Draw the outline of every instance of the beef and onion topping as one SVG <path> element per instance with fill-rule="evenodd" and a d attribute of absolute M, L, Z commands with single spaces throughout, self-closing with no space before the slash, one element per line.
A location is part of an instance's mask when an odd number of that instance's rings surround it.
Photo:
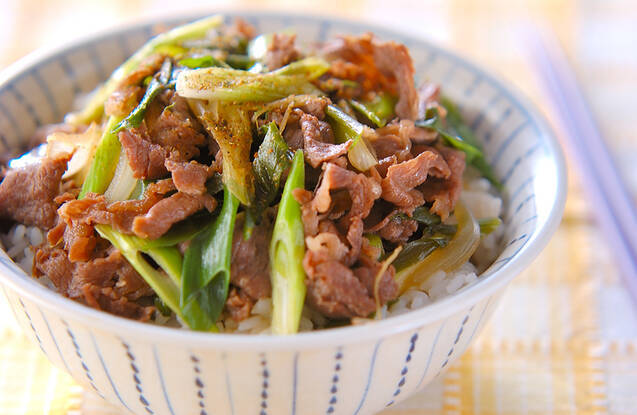
<path fill-rule="evenodd" d="M 501 204 L 498 183 L 474 136 L 457 109 L 433 83 L 415 84 L 414 66 L 406 46 L 368 34 L 338 37 L 322 44 L 304 44 L 290 32 L 255 35 L 255 29 L 240 19 L 227 26 L 216 16 L 181 26 L 155 37 L 137 51 L 60 124 L 43 127 L 34 136 L 46 139 L 31 151 L 5 165 L 0 186 L 0 211 L 5 233 L 1 238 L 10 255 L 35 277 L 63 295 L 91 307 L 128 318 L 204 331 L 289 333 L 379 319 L 424 305 L 474 282 L 497 246 Z"/>

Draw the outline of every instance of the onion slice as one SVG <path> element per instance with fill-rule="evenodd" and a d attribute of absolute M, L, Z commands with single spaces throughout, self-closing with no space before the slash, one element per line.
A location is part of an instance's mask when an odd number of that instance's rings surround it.
<path fill-rule="evenodd" d="M 456 205 L 455 212 L 455 216 L 458 222 L 458 230 L 454 236 L 445 247 L 437 249 L 420 262 L 413 265 L 400 271 L 396 274 L 395 279 L 398 284 L 400 294 L 404 293 L 407 289 L 420 286 L 425 281 L 432 275 L 439 270 L 449 273 L 457 269 L 468 261 L 478 247 L 480 240 L 480 228 L 478 223 L 466 207 L 459 201 Z"/>

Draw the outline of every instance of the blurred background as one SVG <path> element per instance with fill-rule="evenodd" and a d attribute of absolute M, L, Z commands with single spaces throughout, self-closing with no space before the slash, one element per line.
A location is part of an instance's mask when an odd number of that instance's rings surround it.
<path fill-rule="evenodd" d="M 637 3 L 633 0 L 440 0 L 436 1 L 380 0 L 332 0 L 312 1 L 290 0 L 232 0 L 210 1 L 184 0 L 0 0 L 0 71 L 33 50 L 53 46 L 140 19 L 195 11 L 264 10 L 326 15 L 365 21 L 422 37 L 463 54 L 521 89 L 541 110 L 563 138 L 545 91 L 540 86 L 522 29 L 529 24 L 552 30 L 560 41 L 576 73 L 595 118 L 634 198 L 637 202 L 637 40 Z M 569 156 L 569 194 L 563 223 L 548 247 L 528 271 L 515 280 L 489 326 L 466 355 L 426 391 L 383 414 L 406 415 L 447 413 L 451 414 L 586 413 L 637 414 L 637 309 L 627 295 L 602 230 L 594 223 L 594 208 L 584 198 L 582 181 Z M 40 352 L 23 337 L 1 298 L 0 311 L 0 414 L 118 414 L 48 364 Z"/>

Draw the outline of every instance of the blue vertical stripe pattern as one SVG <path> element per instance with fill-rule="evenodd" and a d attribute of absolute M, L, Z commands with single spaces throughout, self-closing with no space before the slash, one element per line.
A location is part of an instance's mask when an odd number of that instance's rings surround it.
<path fill-rule="evenodd" d="M 65 54 L 60 56 L 59 61 L 60 65 L 62 68 L 66 76 L 66 78 L 71 84 L 72 89 L 75 96 L 81 94 L 82 90 L 79 85 L 77 81 L 77 77 L 75 71 L 72 66 L 69 60 L 69 54 Z"/>
<path fill-rule="evenodd" d="M 292 409 L 291 413 L 292 415 L 296 415 L 297 400 L 298 378 L 298 363 L 299 353 L 295 351 L 293 362 L 293 390 L 292 405 Z"/>
<path fill-rule="evenodd" d="M 9 123 L 11 128 L 15 134 L 25 136 L 21 125 L 17 123 L 15 118 L 10 111 L 6 108 L 0 99 L 0 113 L 2 113 Z M 7 148 L 11 148 L 10 147 L 7 143 Z M 15 147 L 14 150 L 18 150 Z M 25 138 L 27 137 L 22 137 Z"/>
<path fill-rule="evenodd" d="M 130 411 L 132 412 L 131 408 L 127 404 L 122 398 L 110 374 L 103 357 L 94 335 L 90 333 L 91 338 L 94 348 L 102 366 L 105 374 L 116 396 L 122 405 Z"/>
<path fill-rule="evenodd" d="M 231 415 L 234 415 L 235 412 L 234 407 L 234 402 L 231 382 L 230 379 L 230 374 L 227 365 L 227 356 L 225 352 L 221 354 L 221 356 L 224 368 L 225 374 L 226 387 L 228 396 L 228 399 L 230 407 Z"/>
<path fill-rule="evenodd" d="M 19 104 L 23 106 L 29 115 L 32 119 L 36 127 L 38 127 L 42 125 L 41 119 L 39 117 L 37 113 L 30 102 L 24 98 L 24 97 L 11 83 L 7 89 L 12 93 Z"/>
<path fill-rule="evenodd" d="M 130 345 L 123 341 L 121 343 L 125 350 L 130 363 L 130 367 L 133 373 L 133 380 L 137 391 L 139 396 L 139 400 L 148 414 L 154 414 L 154 411 L 152 410 L 149 402 L 144 395 L 142 386 L 141 377 L 140 371 L 136 363 L 136 358 L 132 352 Z"/>
<path fill-rule="evenodd" d="M 46 317 L 42 310 L 38 308 L 42 318 L 46 325 L 51 338 L 54 344 L 62 362 L 64 366 L 69 373 L 71 372 L 69 367 L 60 348 L 56 338 Z"/>
<path fill-rule="evenodd" d="M 91 386 L 94 390 L 100 397 L 104 398 L 102 394 L 95 385 L 93 377 L 89 368 L 85 361 L 78 343 L 76 338 L 74 334 L 66 321 L 62 319 L 62 322 L 66 329 L 66 331 L 73 345 L 76 355 L 80 361 L 83 370 Z"/>
<path fill-rule="evenodd" d="M 495 155 L 490 163 L 494 164 L 498 164 L 500 159 L 504 153 L 504 152 L 513 141 L 518 137 L 520 132 L 528 125 L 528 121 L 524 121 L 510 133 L 505 140 L 500 143 Z"/>
<path fill-rule="evenodd" d="M 39 346 L 42 352 L 48 357 L 44 348 L 40 337 L 37 331 L 34 326 L 33 321 L 30 315 L 27 310 L 25 305 L 21 298 L 18 298 L 20 304 L 22 308 L 24 313 L 28 320 L 31 328 L 33 332 Z"/>
<path fill-rule="evenodd" d="M 417 390 L 422 384 L 429 370 L 435 350 L 440 337 L 442 331 L 446 324 L 443 322 L 437 332 L 433 342 L 431 346 L 429 356 L 425 368 L 421 377 L 416 387 Z"/>
<path fill-rule="evenodd" d="M 162 366 L 160 361 L 156 347 L 153 344 L 153 353 L 158 375 L 165 401 L 171 415 L 176 415 L 172 407 L 171 401 L 168 395 L 168 393 L 164 379 L 163 374 Z"/>
<path fill-rule="evenodd" d="M 269 375 L 270 376 L 266 357 L 265 353 L 260 353 L 260 359 L 262 383 L 261 395 L 260 415 L 267 415 L 268 401 Z"/>
<path fill-rule="evenodd" d="M 393 399 L 385 406 L 390 406 L 395 402 L 395 398 L 400 394 L 406 382 L 406 378 L 408 371 L 409 364 L 412 358 L 412 353 L 415 351 L 416 343 L 418 339 L 418 333 L 416 332 L 411 336 L 410 341 L 409 347 L 404 363 L 403 367 L 400 373 L 400 379 L 395 390 L 393 394 Z"/>
<path fill-rule="evenodd" d="M 50 108 L 51 108 L 53 116 L 57 119 L 61 118 L 63 114 L 61 112 L 57 102 L 52 93 L 48 85 L 41 76 L 37 68 L 32 71 L 32 75 L 45 97 Z"/>
<path fill-rule="evenodd" d="M 201 378 L 201 369 L 199 365 L 200 361 L 201 360 L 194 355 L 190 355 L 190 359 L 193 364 L 194 378 L 194 382 L 197 390 L 197 394 L 198 405 L 200 409 L 199 415 L 208 415 L 205 404 L 205 397 L 204 390 L 205 386 Z"/>
<path fill-rule="evenodd" d="M 330 389 L 330 398 L 327 409 L 326 414 L 330 414 L 334 413 L 336 405 L 338 401 L 337 397 L 338 389 L 339 378 L 339 374 L 342 368 L 341 366 L 341 362 L 343 358 L 342 347 L 338 347 L 334 357 L 334 365 L 333 376 L 331 382 L 332 385 Z"/>
<path fill-rule="evenodd" d="M 498 92 L 490 99 L 484 108 L 482 108 L 474 120 L 470 125 L 470 129 L 475 132 L 484 120 L 486 116 L 486 111 L 490 108 L 503 96 Z"/>
<path fill-rule="evenodd" d="M 490 130 L 484 135 L 484 140 L 488 143 L 491 139 L 494 133 L 502 126 L 512 113 L 512 109 L 511 107 L 507 107 L 502 113 L 500 117 L 494 124 L 490 126 Z"/>
<path fill-rule="evenodd" d="M 454 353 L 456 345 L 457 345 L 464 331 L 465 326 L 469 320 L 469 316 L 470 316 L 473 310 L 474 306 L 472 306 L 467 314 L 462 321 L 461 326 L 454 340 L 454 342 L 446 357 L 444 362 L 439 370 L 438 375 L 446 367 Z"/>
<path fill-rule="evenodd" d="M 480 325 L 490 304 L 493 297 L 489 297 L 482 311 L 481 312 L 477 322 L 469 338 L 467 343 L 470 344 L 480 327 Z"/>
<path fill-rule="evenodd" d="M 357 415 L 360 411 L 366 401 L 369 390 L 373 377 L 376 360 L 377 354 L 380 347 L 383 342 L 383 339 L 380 339 L 375 345 L 370 363 L 370 366 L 368 374 L 367 381 L 362 397 L 353 415 Z"/>

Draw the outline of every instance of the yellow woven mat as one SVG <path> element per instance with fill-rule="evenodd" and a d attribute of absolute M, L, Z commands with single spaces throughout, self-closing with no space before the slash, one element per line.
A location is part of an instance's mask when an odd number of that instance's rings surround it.
<path fill-rule="evenodd" d="M 582 197 L 574 170 L 570 169 L 569 197 L 564 221 L 552 241 L 535 263 L 511 284 L 490 324 L 461 359 L 422 393 L 387 411 L 382 415 L 475 414 L 637 414 L 637 316 L 622 286 L 602 235 L 591 220 L 591 212 Z M 482 0 L 452 0 L 441 2 L 398 0 L 387 2 L 371 0 L 304 2 L 300 0 L 235 0 L 231 5 L 324 13 L 331 11 L 346 17 L 375 21 L 385 25 L 400 21 L 400 29 L 425 36 L 473 57 L 522 89 L 542 109 L 544 100 L 522 55 L 523 48 L 515 44 L 515 28 L 527 18 L 541 19 L 552 25 L 565 45 L 567 52 L 578 61 L 577 69 L 603 131 L 613 147 L 631 185 L 637 195 L 637 126 L 634 116 L 634 92 L 637 88 L 637 55 L 633 46 L 637 43 L 637 3 L 627 0 L 597 2 L 569 0 Z M 0 295 L 0 415 L 115 415 L 119 412 L 75 384 L 69 376 L 51 367 L 38 349 L 23 337 Z M 196 0 L 164 1 L 154 7 L 149 0 L 98 0 L 90 2 L 67 0 L 24 0 L 1 7 L 0 34 L 5 41 L 0 47 L 0 68 L 40 45 L 67 39 L 73 34 L 111 25 L 113 19 L 129 19 L 140 14 L 181 11 Z"/>

